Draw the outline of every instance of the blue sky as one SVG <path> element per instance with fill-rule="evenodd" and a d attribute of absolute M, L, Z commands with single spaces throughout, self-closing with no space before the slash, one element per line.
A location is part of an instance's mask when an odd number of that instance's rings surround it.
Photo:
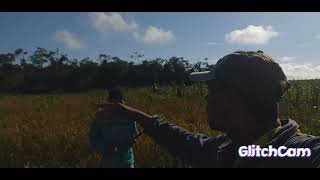
<path fill-rule="evenodd" d="M 97 57 L 101 52 L 126 59 L 136 51 L 144 54 L 146 58 L 153 58 L 157 57 L 168 58 L 173 56 L 184 57 L 192 62 L 201 61 L 205 58 L 209 58 L 209 64 L 215 63 L 218 58 L 237 50 L 262 50 L 276 59 L 290 78 L 300 79 L 313 78 L 320 78 L 320 13 L 280 13 L 262 12 L 253 13 L 227 12 L 221 13 L 191 12 L 153 13 L 147 12 L 141 13 L 137 12 L 95 13 L 86 12 L 76 13 L 22 13 L 0 13 L 0 53 L 12 51 L 17 48 L 22 48 L 32 52 L 37 47 L 44 47 L 52 51 L 59 47 L 61 53 L 66 53 L 71 57 L 81 58 L 90 57 Z"/>

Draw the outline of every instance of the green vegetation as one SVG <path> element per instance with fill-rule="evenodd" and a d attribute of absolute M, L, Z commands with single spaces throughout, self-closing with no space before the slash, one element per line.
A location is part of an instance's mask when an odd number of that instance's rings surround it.
<path fill-rule="evenodd" d="M 94 113 L 98 110 L 93 103 L 103 102 L 106 97 L 103 90 L 95 90 L 88 93 L 73 93 L 30 95 L 0 95 L 0 167 L 98 167 L 99 156 L 89 147 L 88 140 L 88 131 Z M 175 89 L 173 86 L 161 87 L 161 92 L 155 96 L 150 87 L 140 88 L 131 88 L 127 89 L 126 103 L 134 107 L 151 114 L 161 114 L 168 120 L 192 131 L 206 134 L 214 136 L 220 133 L 209 129 L 206 122 L 205 102 L 204 97 L 206 93 L 206 86 L 199 84 L 197 85 L 187 86 L 185 96 L 180 98 L 175 96 Z M 309 81 L 292 81 L 292 87 L 283 100 L 280 106 L 280 115 L 282 118 L 289 117 L 297 121 L 300 125 L 303 132 L 319 136 L 320 132 L 320 101 L 319 97 L 320 93 L 320 80 L 311 80 Z M 148 137 L 144 135 L 139 138 L 137 143 L 134 147 L 137 167 L 188 167 L 188 165 L 182 163 L 171 156 Z"/>

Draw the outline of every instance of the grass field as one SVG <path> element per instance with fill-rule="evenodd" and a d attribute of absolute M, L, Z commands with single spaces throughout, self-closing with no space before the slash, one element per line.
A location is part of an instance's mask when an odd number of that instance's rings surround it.
<path fill-rule="evenodd" d="M 92 103 L 103 102 L 105 98 L 105 94 L 103 90 L 96 90 L 87 93 L 69 94 L 9 95 L 0 95 L 0 167 L 98 167 L 99 156 L 90 149 L 88 142 L 88 131 L 93 116 L 97 109 Z M 206 87 L 201 85 L 187 87 L 185 96 L 181 98 L 175 97 L 175 89 L 172 87 L 163 88 L 162 93 L 154 96 L 149 88 L 128 89 L 126 103 L 134 107 L 142 110 L 150 114 L 161 114 L 166 117 L 169 121 L 177 124 L 192 131 L 212 135 L 216 135 L 219 133 L 209 129 L 206 122 L 205 101 L 203 99 L 206 93 Z M 320 80 L 313 80 L 311 81 L 292 81 L 292 87 L 286 95 L 281 104 L 280 109 L 280 117 L 289 117 L 296 120 L 300 125 L 302 131 L 308 134 L 320 135 Z M 144 135 L 140 138 L 134 147 L 136 163 L 136 167 L 187 167 L 189 166 L 175 159 L 168 154 L 148 137 Z"/>

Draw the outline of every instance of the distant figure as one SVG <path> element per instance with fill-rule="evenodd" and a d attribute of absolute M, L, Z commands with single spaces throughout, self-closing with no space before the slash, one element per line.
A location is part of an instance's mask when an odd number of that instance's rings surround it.
<path fill-rule="evenodd" d="M 183 90 L 179 87 L 178 86 L 176 96 L 179 97 L 183 97 L 184 95 L 184 94 Z"/>
<path fill-rule="evenodd" d="M 181 85 L 183 86 L 177 87 L 177 91 L 176 96 L 179 97 L 183 97 L 184 95 L 185 88 L 185 84 Z"/>
<path fill-rule="evenodd" d="M 105 113 L 104 109 L 96 113 L 89 133 L 91 146 L 99 153 L 102 155 L 102 161 L 100 166 L 104 168 L 134 168 L 134 157 L 132 145 L 135 143 L 135 136 L 136 138 L 138 133 L 135 121 L 129 120 L 118 114 L 113 113 Z M 114 88 L 109 91 L 109 96 L 108 101 L 111 103 L 124 103 L 123 91 L 119 88 Z"/>
<path fill-rule="evenodd" d="M 154 94 L 157 94 L 159 92 L 159 88 L 157 84 L 155 82 L 152 87 L 152 90 Z"/>
<path fill-rule="evenodd" d="M 183 96 L 182 93 L 181 89 L 178 87 L 177 89 L 176 96 L 178 97 L 182 97 Z"/>

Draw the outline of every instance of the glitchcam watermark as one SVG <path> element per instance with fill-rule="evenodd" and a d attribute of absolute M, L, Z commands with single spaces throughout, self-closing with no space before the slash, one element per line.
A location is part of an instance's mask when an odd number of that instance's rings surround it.
<path fill-rule="evenodd" d="M 281 146 L 277 148 L 273 148 L 272 145 L 270 145 L 266 148 L 260 148 L 260 146 L 258 145 L 250 145 L 246 146 L 242 146 L 238 149 L 238 153 L 240 157 L 309 157 L 311 156 L 311 152 L 310 148 L 288 148 L 285 146 Z"/>

